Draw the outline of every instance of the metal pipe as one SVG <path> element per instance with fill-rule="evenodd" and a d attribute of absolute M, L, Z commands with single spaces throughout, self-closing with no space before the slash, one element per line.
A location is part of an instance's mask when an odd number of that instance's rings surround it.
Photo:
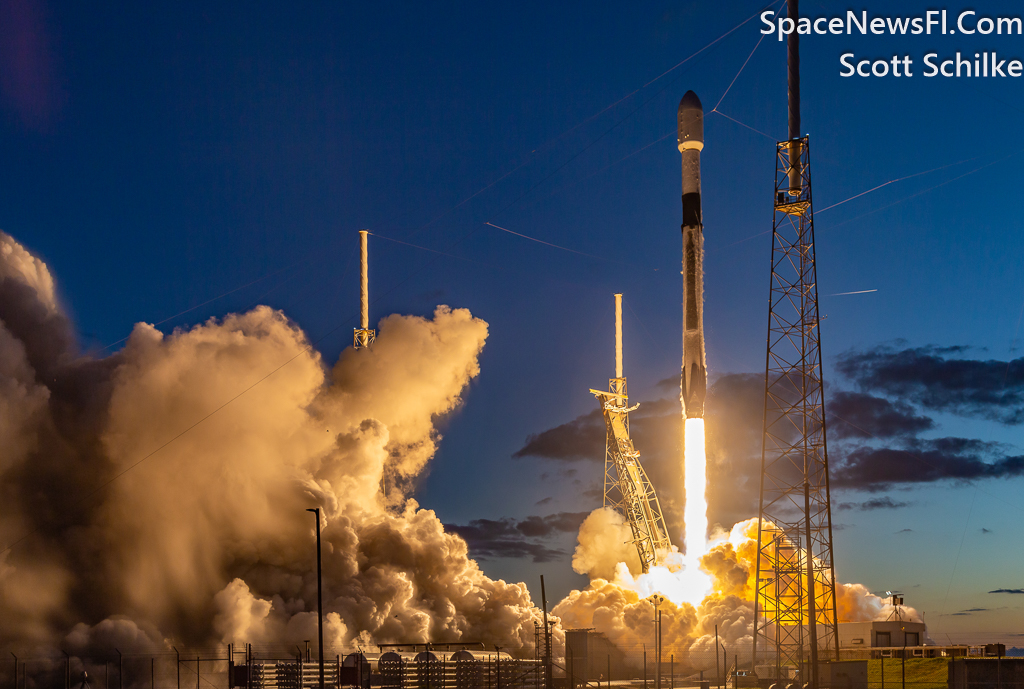
<path fill-rule="evenodd" d="M 799 35 L 797 31 L 793 31 L 787 38 L 788 88 L 789 122 L 789 139 L 797 139 L 801 137 L 800 96 L 799 47 Z M 799 21 L 798 0 L 788 0 L 788 16 L 794 23 L 794 27 Z"/>
<path fill-rule="evenodd" d="M 789 165 L 789 194 L 794 197 L 799 196 L 802 188 L 800 159 L 801 147 L 799 140 L 801 136 L 799 58 L 799 32 L 793 31 L 787 38 L 788 88 L 789 122 Z M 788 0 L 788 17 L 794 21 L 794 25 L 799 22 L 798 0 Z"/>
<path fill-rule="evenodd" d="M 365 330 L 369 328 L 369 310 L 368 287 L 368 230 L 360 230 L 361 274 L 361 329 Z"/>
<path fill-rule="evenodd" d="M 177 688 L 180 689 L 180 654 L 177 648 L 172 646 L 172 648 L 176 654 L 176 659 L 177 681 Z"/>
<path fill-rule="evenodd" d="M 716 623 L 715 628 L 716 670 L 716 682 L 719 689 L 722 689 L 722 682 L 720 668 L 719 657 L 717 653 L 719 645 L 718 629 L 718 625 Z"/>
<path fill-rule="evenodd" d="M 540 575 L 544 626 L 543 636 L 545 649 L 544 662 L 544 685 L 545 689 L 551 689 L 552 677 L 552 667 L 551 648 L 549 632 L 545 585 L 544 576 Z M 621 294 L 616 296 L 620 298 Z M 621 343 L 621 336 L 619 340 Z"/>
<path fill-rule="evenodd" d="M 622 293 L 614 294 L 615 303 L 615 378 L 623 378 L 623 357 L 622 334 Z"/>
<path fill-rule="evenodd" d="M 657 673 L 656 680 L 656 685 L 657 689 L 661 689 L 662 685 L 662 611 L 658 610 L 657 613 L 657 638 L 656 669 Z"/>
<path fill-rule="evenodd" d="M 324 675 L 323 615 L 322 610 L 322 573 L 320 508 L 306 509 L 306 511 L 315 513 L 316 524 L 318 603 L 318 632 L 319 654 L 319 689 L 324 689 L 325 680 Z M 361 231 L 363 252 L 363 270 L 364 298 L 363 302 L 364 308 L 363 314 L 364 322 L 367 317 L 367 307 L 365 287 L 366 283 L 366 240 L 365 231 Z"/>
<path fill-rule="evenodd" d="M 806 556 L 807 560 L 806 574 L 807 578 L 808 622 L 808 630 L 810 658 L 810 683 L 811 689 L 817 689 L 819 685 L 818 670 L 815 587 L 812 543 L 811 539 L 810 487 L 807 473 L 808 469 L 805 465 L 804 501 L 805 513 L 805 531 L 807 542 Z"/>

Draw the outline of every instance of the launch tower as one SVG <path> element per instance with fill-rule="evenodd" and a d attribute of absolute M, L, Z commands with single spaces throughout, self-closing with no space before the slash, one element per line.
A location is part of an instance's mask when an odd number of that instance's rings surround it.
<path fill-rule="evenodd" d="M 830 497 L 823 390 L 808 136 L 800 134 L 798 37 L 795 32 L 788 37 L 789 89 L 789 140 L 777 143 L 763 434 L 753 650 L 754 666 L 773 666 L 773 679 L 785 679 L 784 666 L 800 670 L 800 681 L 818 689 L 818 660 L 838 659 L 838 645 Z M 789 17 L 798 18 L 798 0 L 789 0 Z"/>
<path fill-rule="evenodd" d="M 657 495 L 642 466 L 629 434 L 629 413 L 639 406 L 627 407 L 628 400 L 626 379 L 623 375 L 621 294 L 615 294 L 616 341 L 615 356 L 615 377 L 610 379 L 608 391 L 590 390 L 600 403 L 606 426 L 606 451 L 604 485 L 604 507 L 615 509 L 624 515 L 630 525 L 634 543 L 638 551 L 642 570 L 645 574 L 652 565 L 658 564 L 660 554 L 672 548 L 666 525 Z"/>

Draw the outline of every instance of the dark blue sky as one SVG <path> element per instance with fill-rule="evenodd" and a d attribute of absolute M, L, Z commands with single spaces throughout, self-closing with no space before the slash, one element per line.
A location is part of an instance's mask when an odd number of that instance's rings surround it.
<path fill-rule="evenodd" d="M 438 302 L 468 308 L 491 325 L 481 375 L 444 431 L 445 440 L 418 497 L 449 523 L 587 510 L 597 505 L 582 491 L 600 477 L 598 463 L 576 463 L 573 477 L 543 459 L 511 459 L 529 435 L 569 421 L 594 407 L 587 388 L 602 386 L 611 372 L 611 294 L 625 292 L 627 376 L 641 400 L 664 395 L 655 383 L 678 374 L 680 346 L 680 180 L 673 126 L 678 99 L 692 88 L 711 112 L 761 37 L 756 18 L 688 62 L 664 73 L 762 8 L 758 3 L 323 3 L 316 5 L 174 3 L 113 6 L 4 0 L 0 27 L 0 227 L 47 259 L 88 348 L 97 350 L 126 336 L 135 321 L 159 322 L 167 330 L 262 302 L 283 309 L 305 329 L 330 361 L 348 344 L 357 308 L 356 229 L 371 229 L 373 315 L 431 312 Z M 839 54 L 913 56 L 989 50 L 1024 59 L 1022 36 L 816 36 L 803 40 L 803 124 L 811 135 L 824 355 L 831 384 L 856 389 L 833 372 L 836 355 L 905 340 L 895 348 L 966 345 L 954 358 L 1007 362 L 1020 338 L 1024 286 L 1021 208 L 1024 96 L 1020 79 L 841 78 Z M 986 592 L 1021 587 L 1021 479 L 1004 476 L 966 485 L 945 480 L 885 487 L 908 507 L 836 516 L 838 577 L 877 589 L 899 588 L 937 630 L 1020 632 L 1018 596 Z M 785 44 L 766 36 L 717 109 L 726 116 L 708 113 L 703 158 L 707 350 L 711 375 L 763 371 L 774 143 L 786 133 Z M 1001 457 L 1021 454 L 1020 423 L 933 408 L 937 429 L 923 437 L 958 436 L 1002 442 Z M 496 560 L 482 563 L 493 576 L 551 579 L 558 595 L 577 583 L 565 559 L 542 564 Z M 864 6 L 872 16 L 922 15 L 931 5 L 874 1 Z M 1019 14 L 1017 2 L 972 5 L 980 15 Z M 804 0 L 803 15 L 841 14 L 848 8 Z M 491 228 L 487 222 L 592 256 L 553 248 Z M 828 210 L 829 206 L 897 178 L 893 184 Z M 550 545 L 572 551 L 570 533 Z M 444 253 L 438 254 L 384 240 L 384 236 Z M 840 499 L 864 498 L 850 489 Z"/>

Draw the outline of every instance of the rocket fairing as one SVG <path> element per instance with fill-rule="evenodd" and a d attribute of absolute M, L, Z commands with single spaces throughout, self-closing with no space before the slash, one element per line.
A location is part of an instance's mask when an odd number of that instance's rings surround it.
<path fill-rule="evenodd" d="M 700 157 L 704 144 L 702 103 L 693 91 L 687 91 L 679 105 L 677 116 L 678 130 L 678 146 L 682 160 L 682 196 L 683 218 L 682 228 L 683 250 L 682 270 L 683 280 L 683 355 L 681 377 L 681 400 L 686 418 L 703 418 L 707 383 L 703 320 L 703 231 L 701 205 Z"/>

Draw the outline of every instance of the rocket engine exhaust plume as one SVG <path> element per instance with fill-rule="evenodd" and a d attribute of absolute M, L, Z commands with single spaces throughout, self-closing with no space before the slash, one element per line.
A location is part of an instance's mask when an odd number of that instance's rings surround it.
<path fill-rule="evenodd" d="M 704 418 L 687 418 L 685 422 L 684 469 L 685 503 L 684 514 L 686 533 L 686 558 L 696 564 L 697 559 L 707 551 L 706 535 L 708 528 L 706 489 L 707 485 Z"/>

